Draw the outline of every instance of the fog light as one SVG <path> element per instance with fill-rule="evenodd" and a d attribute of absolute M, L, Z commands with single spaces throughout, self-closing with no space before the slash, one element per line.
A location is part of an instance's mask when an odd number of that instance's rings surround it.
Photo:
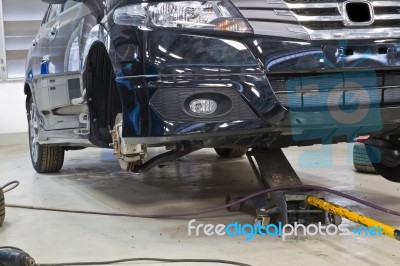
<path fill-rule="evenodd" d="M 213 114 L 217 109 L 217 104 L 214 100 L 208 99 L 195 99 L 189 103 L 189 107 L 192 112 L 198 114 L 202 115 L 206 115 Z"/>

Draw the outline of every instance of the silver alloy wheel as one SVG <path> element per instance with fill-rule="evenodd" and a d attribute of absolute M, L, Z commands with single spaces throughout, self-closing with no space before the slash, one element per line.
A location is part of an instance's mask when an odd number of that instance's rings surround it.
<path fill-rule="evenodd" d="M 38 138 L 39 133 L 39 129 L 38 124 L 39 126 L 39 120 L 37 111 L 36 107 L 34 103 L 31 104 L 30 113 L 30 118 L 29 122 L 30 130 L 30 142 L 31 154 L 33 162 L 35 163 L 38 161 L 39 147 Z"/>

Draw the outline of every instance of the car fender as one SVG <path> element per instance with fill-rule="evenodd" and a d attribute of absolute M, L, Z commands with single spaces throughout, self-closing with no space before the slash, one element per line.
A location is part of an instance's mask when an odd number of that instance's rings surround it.
<path fill-rule="evenodd" d="M 101 43 L 105 46 L 107 51 L 110 51 L 110 39 L 109 35 L 107 31 L 101 24 L 97 24 L 92 28 L 88 34 L 87 40 L 84 46 L 82 54 L 82 72 L 83 74 L 87 66 L 87 58 L 93 45 L 100 42 Z"/>

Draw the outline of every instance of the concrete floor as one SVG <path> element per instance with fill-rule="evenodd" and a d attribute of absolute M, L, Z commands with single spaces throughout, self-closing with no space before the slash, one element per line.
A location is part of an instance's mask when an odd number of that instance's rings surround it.
<path fill-rule="evenodd" d="M 189 237 L 187 233 L 188 221 L 193 218 L 165 219 L 161 220 L 151 219 L 123 218 L 12 209 L 7 209 L 5 224 L 0 229 L 0 246 L 9 245 L 21 247 L 41 263 L 80 261 L 107 260 L 131 257 L 210 258 L 235 260 L 253 265 L 337 265 L 341 263 L 345 265 L 400 265 L 399 242 L 383 237 L 351 236 L 344 237 L 336 236 L 294 237 L 284 241 L 280 238 L 259 236 L 251 241 L 246 241 L 243 236 L 231 237 L 206 236 Z M 68 152 L 63 169 L 59 174 L 43 175 L 35 173 L 31 165 L 27 146 L 2 146 L 0 150 L 0 185 L 16 179 L 21 181 L 20 187 L 6 194 L 6 203 L 24 204 L 50 207 L 111 212 L 153 213 L 180 212 L 223 204 L 227 193 L 248 194 L 258 190 L 258 186 L 246 159 L 223 160 L 218 158 L 212 150 L 201 150 L 163 168 L 156 168 L 145 174 L 122 173 L 110 150 L 90 149 Z M 321 147 L 291 148 L 284 151 L 305 183 L 327 186 L 400 211 L 400 185 L 388 182 L 379 176 L 355 173 L 348 159 L 348 145 L 335 145 L 332 151 L 326 149 L 324 156 L 318 155 L 306 166 L 299 158 L 304 155 L 304 150 L 316 150 Z M 253 222 L 253 217 L 245 214 L 234 214 L 224 211 L 196 217 L 199 223 L 227 224 L 236 221 L 247 223 Z M 400 218 L 380 213 L 333 196 L 329 199 L 352 209 L 377 218 L 395 227 L 400 227 Z M 163 265 L 147 262 L 140 265 Z M 204 265 L 204 264 L 187 264 L 183 265 Z"/>

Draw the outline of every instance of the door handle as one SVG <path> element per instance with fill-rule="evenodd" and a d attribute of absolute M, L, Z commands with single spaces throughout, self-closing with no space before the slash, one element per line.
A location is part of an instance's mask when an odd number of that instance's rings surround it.
<path fill-rule="evenodd" d="M 37 46 L 37 41 L 38 43 L 37 39 L 35 39 L 32 41 L 32 45 L 35 49 Z"/>
<path fill-rule="evenodd" d="M 51 28 L 49 36 L 51 40 L 54 40 L 59 30 L 59 24 L 54 25 L 52 28 Z"/>

